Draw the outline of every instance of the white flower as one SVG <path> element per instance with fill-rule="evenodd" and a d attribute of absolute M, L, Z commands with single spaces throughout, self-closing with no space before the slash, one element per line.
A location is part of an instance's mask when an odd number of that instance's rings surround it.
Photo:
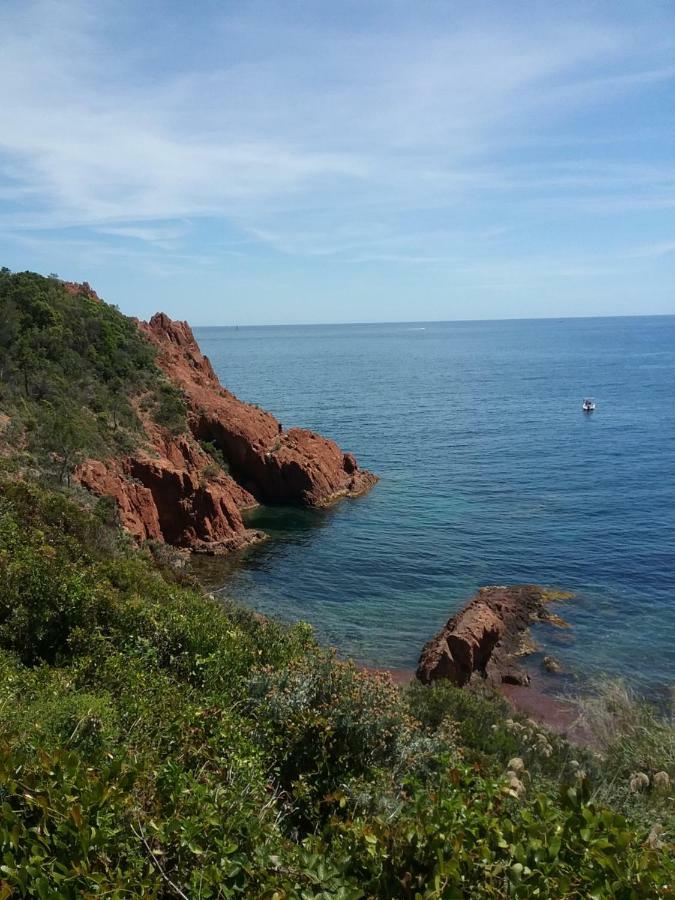
<path fill-rule="evenodd" d="M 652 782 L 655 789 L 667 791 L 670 786 L 670 777 L 668 773 L 664 771 L 660 771 L 655 773 L 652 779 Z"/>
<path fill-rule="evenodd" d="M 519 757 L 515 757 L 510 760 L 508 764 L 508 767 L 512 772 L 517 773 L 521 772 L 525 770 L 525 765 L 523 759 Z"/>
<path fill-rule="evenodd" d="M 637 772 L 632 775 L 629 781 L 629 788 L 631 792 L 636 793 L 640 791 L 645 790 L 649 787 L 650 781 L 648 776 L 643 772 Z"/>
<path fill-rule="evenodd" d="M 524 784 L 517 776 L 515 772 L 508 772 L 508 777 L 509 793 L 513 796 L 519 798 L 525 794 L 526 789 Z"/>

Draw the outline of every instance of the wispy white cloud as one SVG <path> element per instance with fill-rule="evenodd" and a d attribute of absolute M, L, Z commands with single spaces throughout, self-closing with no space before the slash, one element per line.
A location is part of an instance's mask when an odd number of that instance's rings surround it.
<path fill-rule="evenodd" d="M 675 239 L 671 239 L 641 246 L 633 250 L 632 256 L 638 258 L 656 258 L 666 256 L 671 254 L 675 254 Z"/>
<path fill-rule="evenodd" d="M 442 260 L 455 262 L 511 232 L 502 214 L 528 206 L 572 205 L 584 210 L 667 208 L 675 199 L 674 167 L 632 158 L 583 160 L 584 141 L 571 159 L 565 132 L 574 114 L 591 115 L 605 103 L 668 83 L 675 75 L 664 39 L 642 44 L 624 21 L 584 15 L 563 17 L 536 7 L 527 25 L 507 17 L 442 14 L 433 5 L 396 26 L 396 9 L 375 27 L 364 27 L 283 13 L 276 5 L 201 11 L 189 40 L 197 51 L 183 54 L 160 24 L 149 42 L 141 4 L 65 0 L 30 2 L 8 1 L 0 10 L 0 229 L 18 231 L 88 228 L 90 245 L 134 242 L 141 259 L 181 251 L 195 236 L 190 223 L 205 217 L 226 220 L 231 231 L 283 254 L 419 264 Z M 472 218 L 476 206 L 487 206 L 498 197 L 501 209 Z M 516 152 L 530 140 L 529 158 L 519 161 Z M 443 227 L 416 220 L 443 217 Z M 210 252 L 248 252 L 220 245 Z M 587 141 L 604 141 L 603 135 L 590 130 Z M 644 34 L 655 37 L 645 16 Z"/>

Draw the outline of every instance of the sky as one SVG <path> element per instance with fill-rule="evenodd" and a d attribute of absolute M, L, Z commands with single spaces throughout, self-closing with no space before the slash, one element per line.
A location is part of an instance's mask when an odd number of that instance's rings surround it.
<path fill-rule="evenodd" d="M 555 2 L 453 0 L 304 0 L 163 2 L 118 0 L 1 0 L 0 5 L 0 264 L 90 282 L 103 298 L 144 319 L 159 309 L 197 325 L 356 322 L 675 313 L 675 2 Z"/>

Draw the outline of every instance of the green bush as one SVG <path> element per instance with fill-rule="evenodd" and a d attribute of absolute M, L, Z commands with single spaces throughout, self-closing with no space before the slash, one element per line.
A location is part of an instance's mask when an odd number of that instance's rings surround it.
<path fill-rule="evenodd" d="M 158 392 L 158 401 L 153 413 L 154 421 L 174 434 L 178 434 L 186 429 L 186 417 L 187 413 L 185 404 L 181 394 L 177 389 L 167 384 L 161 386 Z"/>
<path fill-rule="evenodd" d="M 229 473 L 229 464 L 225 458 L 222 450 L 214 442 L 208 441 L 200 441 L 201 448 L 210 456 L 217 467 L 227 473 Z"/>
<path fill-rule="evenodd" d="M 653 898 L 672 896 L 672 849 L 667 821 L 631 821 L 591 799 L 602 781 L 590 765 L 585 776 L 569 764 L 570 748 L 550 737 L 551 753 L 541 753 L 538 728 L 510 717 L 501 703 L 444 685 L 399 690 L 385 676 L 365 673 L 318 648 L 307 625 L 288 628 L 232 604 L 216 603 L 122 538 L 106 506 L 84 509 L 55 491 L 11 481 L 0 479 L 0 706 L 4 713 L 0 753 L 0 896 L 72 897 L 333 898 L 340 900 L 364 898 Z M 512 754 L 523 756 L 522 790 L 515 791 L 505 772 Z"/>
<path fill-rule="evenodd" d="M 0 273 L 0 402 L 13 423 L 1 438 L 18 450 L 27 444 L 40 468 L 54 473 L 61 481 L 68 481 L 73 469 L 84 455 L 104 459 L 112 455 L 128 453 L 142 440 L 142 431 L 133 400 L 144 398 L 159 424 L 176 434 L 186 428 L 185 406 L 179 392 L 172 387 L 155 364 L 155 350 L 139 331 L 137 324 L 114 307 L 89 296 L 87 289 L 75 294 L 56 278 L 46 278 L 31 272 L 14 273 L 5 268 Z"/>
<path fill-rule="evenodd" d="M 274 776 L 281 790 L 294 793 L 295 801 L 293 819 L 297 826 L 309 830 L 330 814 L 345 796 L 344 789 L 348 782 L 358 782 L 358 790 L 363 793 L 363 781 L 385 766 L 392 775 L 412 770 L 423 763 L 435 745 L 423 735 L 409 716 L 401 693 L 386 676 L 358 671 L 351 663 L 340 662 L 329 655 L 315 653 L 290 662 L 281 669 L 269 668 L 257 673 L 248 683 L 249 710 L 259 724 L 258 741 L 274 755 L 277 765 Z"/>
<path fill-rule="evenodd" d="M 128 828 L 128 798 L 134 775 L 117 761 L 94 770 L 73 753 L 59 752 L 32 757 L 19 753 L 11 746 L 0 746 L 0 787 L 3 799 L 0 818 L 0 849 L 3 859 L 1 884 L 11 891 L 2 896 L 10 896 L 16 892 L 23 896 L 78 898 L 106 893 L 116 896 L 157 896 L 160 888 L 160 876 L 137 850 L 138 840 Z"/>

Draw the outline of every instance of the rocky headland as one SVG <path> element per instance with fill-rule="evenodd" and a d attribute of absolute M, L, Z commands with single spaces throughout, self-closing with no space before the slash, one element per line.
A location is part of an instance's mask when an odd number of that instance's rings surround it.
<path fill-rule="evenodd" d="M 147 438 L 142 447 L 122 459 L 84 461 L 74 478 L 93 493 L 114 498 L 123 526 L 139 540 L 153 539 L 200 552 L 219 553 L 242 548 L 265 536 L 246 527 L 241 512 L 262 502 L 324 507 L 343 497 L 355 497 L 369 490 L 378 480 L 372 473 L 360 469 L 353 455 L 342 451 L 335 442 L 300 427 L 286 431 L 273 415 L 238 399 L 221 385 L 208 358 L 202 354 L 190 326 L 158 312 L 149 322 L 138 322 L 138 329 L 156 347 L 156 362 L 174 387 L 179 390 L 187 407 L 188 432 L 176 435 L 158 426 L 144 410 L 142 396 L 133 401 Z M 229 471 L 218 468 L 203 447 L 204 442 L 220 451 Z"/>

